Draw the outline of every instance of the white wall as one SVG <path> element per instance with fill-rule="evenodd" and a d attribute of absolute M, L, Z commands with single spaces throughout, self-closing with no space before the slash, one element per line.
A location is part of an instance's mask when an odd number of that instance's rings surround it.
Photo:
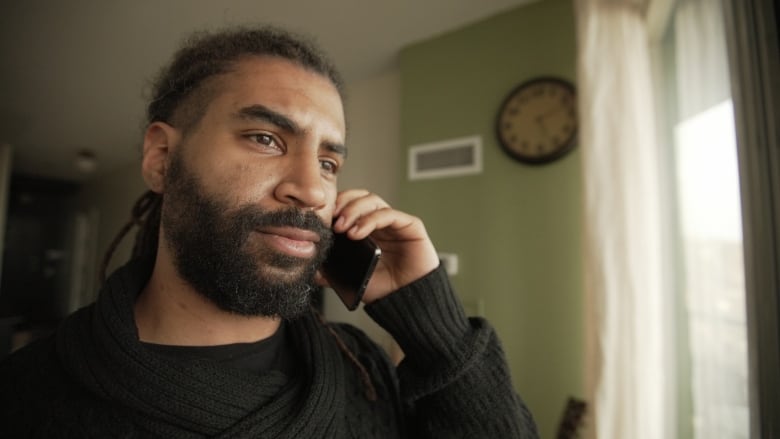
<path fill-rule="evenodd" d="M 339 177 L 339 188 L 343 189 L 359 187 L 367 189 L 382 196 L 392 205 L 397 200 L 399 171 L 401 157 L 400 136 L 400 72 L 395 71 L 348 86 L 346 92 L 347 144 L 349 150 L 346 165 Z"/>

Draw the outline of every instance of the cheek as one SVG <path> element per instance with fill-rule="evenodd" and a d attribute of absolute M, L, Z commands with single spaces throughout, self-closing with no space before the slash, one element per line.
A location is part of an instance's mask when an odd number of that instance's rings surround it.
<path fill-rule="evenodd" d="M 272 168 L 258 166 L 246 163 L 242 163 L 235 166 L 232 170 L 225 178 L 225 184 L 228 190 L 233 193 L 240 201 L 247 202 L 260 202 L 273 196 L 274 189 L 279 179 Z"/>
<path fill-rule="evenodd" d="M 238 163 L 211 163 L 201 175 L 204 186 L 213 194 L 221 198 L 231 206 L 238 206 L 250 203 L 260 203 L 272 195 L 275 177 L 272 170 L 260 169 L 256 166 L 251 166 L 245 162 Z"/>

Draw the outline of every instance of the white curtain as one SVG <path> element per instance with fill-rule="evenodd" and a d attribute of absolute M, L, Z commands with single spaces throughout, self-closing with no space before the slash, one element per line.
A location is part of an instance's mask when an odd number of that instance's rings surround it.
<path fill-rule="evenodd" d="M 699 439 L 726 439 L 745 438 L 749 436 L 748 380 L 745 293 L 737 152 L 732 103 L 730 98 L 729 73 L 721 0 L 678 0 L 678 6 L 673 16 L 678 121 L 675 125 L 675 153 L 679 206 L 680 240 L 684 258 L 684 282 L 681 282 L 687 305 L 687 326 L 689 337 L 692 411 L 690 415 L 693 437 Z"/>
<path fill-rule="evenodd" d="M 584 170 L 584 232 L 587 329 L 587 382 L 591 413 L 589 434 L 606 439 L 673 438 L 672 423 L 668 419 L 673 399 L 669 388 L 673 366 L 668 354 L 671 323 L 664 320 L 667 301 L 664 277 L 662 206 L 660 202 L 659 153 L 657 148 L 648 35 L 641 2 L 634 0 L 577 0 L 578 82 L 581 129 L 580 143 Z"/>

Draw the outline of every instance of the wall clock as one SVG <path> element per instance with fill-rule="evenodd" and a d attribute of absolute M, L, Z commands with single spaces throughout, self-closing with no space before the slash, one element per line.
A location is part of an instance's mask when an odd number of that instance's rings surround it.
<path fill-rule="evenodd" d="M 531 164 L 542 164 L 551 162 L 563 156 L 574 148 L 576 140 L 577 126 L 576 96 L 573 84 L 563 79 L 552 77 L 538 77 L 522 83 L 513 89 L 503 101 L 496 119 L 496 133 L 500 146 L 509 156 L 521 162 Z"/>

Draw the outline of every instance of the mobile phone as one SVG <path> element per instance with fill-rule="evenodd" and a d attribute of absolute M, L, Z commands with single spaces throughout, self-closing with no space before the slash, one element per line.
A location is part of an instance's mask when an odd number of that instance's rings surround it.
<path fill-rule="evenodd" d="M 375 268 L 381 254 L 381 249 L 369 238 L 358 240 L 352 240 L 344 234 L 334 234 L 334 241 L 327 257 L 322 266 L 322 274 L 347 308 L 351 311 L 359 306 L 368 283 Z"/>

